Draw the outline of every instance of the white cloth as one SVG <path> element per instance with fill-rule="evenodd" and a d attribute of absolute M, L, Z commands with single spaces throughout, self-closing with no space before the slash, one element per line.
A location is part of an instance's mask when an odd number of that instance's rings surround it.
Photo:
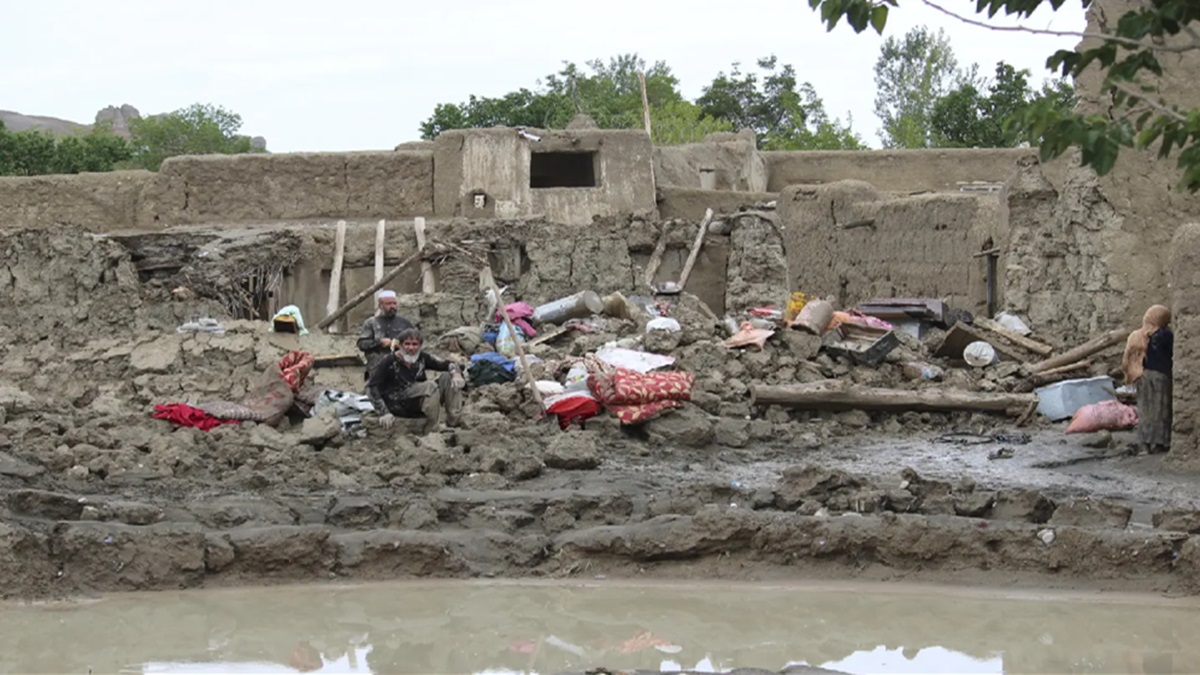
<path fill-rule="evenodd" d="M 381 299 L 390 298 L 397 298 L 396 292 L 392 290 L 382 290 L 377 293 L 377 300 Z"/>

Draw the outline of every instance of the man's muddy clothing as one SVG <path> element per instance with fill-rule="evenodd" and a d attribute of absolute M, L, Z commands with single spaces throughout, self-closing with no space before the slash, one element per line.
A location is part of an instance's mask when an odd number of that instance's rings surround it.
<path fill-rule="evenodd" d="M 395 340 L 402 331 L 415 327 L 408 319 L 396 313 L 393 317 L 375 316 L 365 321 L 361 329 L 357 343 L 358 349 L 364 353 L 367 361 L 364 379 L 368 379 L 377 364 L 381 362 L 383 358 L 390 355 L 390 349 L 380 344 L 381 339 L 390 339 Z"/>
<path fill-rule="evenodd" d="M 462 403 L 461 392 L 452 386 L 451 363 L 423 351 L 418 359 L 410 365 L 399 358 L 391 357 L 380 362 L 372 372 L 367 384 L 367 394 L 378 415 L 392 414 L 397 417 L 413 418 L 426 417 L 426 431 L 431 430 L 441 421 L 444 412 L 450 423 L 456 423 L 460 412 Z M 441 371 L 434 381 L 427 381 L 427 371 Z"/>

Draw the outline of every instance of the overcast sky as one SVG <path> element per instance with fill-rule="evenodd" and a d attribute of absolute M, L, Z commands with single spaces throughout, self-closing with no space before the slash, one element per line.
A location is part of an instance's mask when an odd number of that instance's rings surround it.
<path fill-rule="evenodd" d="M 542 0 L 458 0 L 450 3 L 392 0 L 214 0 L 183 2 L 155 0 L 4 2 L 0 32 L 0 108 L 88 123 L 106 105 L 132 104 L 144 114 L 170 111 L 198 102 L 219 104 L 243 116 L 243 133 L 265 136 L 271 152 L 385 149 L 419 136 L 418 126 L 439 102 L 459 102 L 471 94 L 497 96 L 534 82 L 566 61 L 578 62 L 635 51 L 649 62 L 664 60 L 674 71 L 686 96 L 694 99 L 719 71 L 774 53 L 814 85 L 832 116 L 852 114 L 856 131 L 877 146 L 873 69 L 882 38 L 841 27 L 828 34 L 805 0 L 609 0 L 592 4 Z M 1077 40 L 987 30 L 966 25 L 912 0 L 901 0 L 902 7 L 892 12 L 886 34 L 899 36 L 917 24 L 946 28 L 961 63 L 977 62 L 987 74 L 1001 58 L 1044 78 L 1044 58 L 1058 47 L 1072 48 Z M 1083 11 L 1072 1 L 1062 11 L 1038 14 L 1027 26 L 1072 31 L 1083 29 Z M 940 0 L 945 6 L 969 13 L 974 0 Z"/>

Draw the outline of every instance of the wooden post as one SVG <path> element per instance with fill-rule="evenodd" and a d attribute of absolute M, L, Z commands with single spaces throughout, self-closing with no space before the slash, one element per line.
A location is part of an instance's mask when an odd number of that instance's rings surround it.
<path fill-rule="evenodd" d="M 996 334 L 1014 344 L 1043 357 L 1048 357 L 1054 349 L 1050 346 L 1011 331 L 992 319 L 976 317 L 974 325 Z"/>
<path fill-rule="evenodd" d="M 948 389 L 898 390 L 857 386 L 839 380 L 827 380 L 804 384 L 756 385 L 751 387 L 752 405 L 772 405 L 812 410 L 874 410 L 900 412 L 914 411 L 918 412 L 967 411 L 1011 413 L 1018 416 L 1030 403 L 1036 403 L 1038 397 L 1033 394 L 980 393 Z"/>
<path fill-rule="evenodd" d="M 655 288 L 654 279 L 660 266 L 664 254 L 668 236 L 667 227 L 663 224 L 663 229 L 656 245 L 649 260 L 645 273 L 645 284 L 652 290 Z"/>
<path fill-rule="evenodd" d="M 490 267 L 485 266 L 480 271 L 481 287 L 490 288 L 499 305 L 499 312 L 504 323 L 514 340 L 522 370 L 523 378 L 540 410 L 545 411 L 544 401 L 532 377 L 523 344 L 517 337 L 517 331 L 506 311 L 504 303 L 491 271 Z"/>
<path fill-rule="evenodd" d="M 422 261 L 421 265 L 422 271 L 422 292 L 426 294 L 430 294 L 435 292 L 435 279 L 432 264 L 427 261 Z M 426 247 L 425 218 L 417 216 L 414 220 L 414 227 L 419 253 L 423 255 Z"/>
<path fill-rule="evenodd" d="M 344 259 L 346 224 L 345 220 L 338 220 L 335 239 L 335 250 L 333 264 L 330 277 L 329 292 L 327 303 L 327 314 L 333 314 L 339 306 L 340 298 L 342 271 Z"/>
<path fill-rule="evenodd" d="M 420 252 L 413 254 L 386 273 L 370 287 L 364 290 L 333 312 L 328 315 L 317 324 L 317 329 L 325 329 L 339 319 L 364 300 L 370 297 L 412 263 L 420 259 Z"/>
<path fill-rule="evenodd" d="M 1084 360 L 1093 355 L 1124 342 L 1131 331 L 1123 329 L 1116 329 L 1098 337 L 1074 349 L 1032 365 L 1030 369 L 1032 373 L 1039 374 L 1061 366 Z"/>
<path fill-rule="evenodd" d="M 648 100 L 645 74 L 641 72 L 638 73 L 642 105 L 644 124 L 647 135 L 652 137 L 652 129 L 649 105 Z"/>
<path fill-rule="evenodd" d="M 377 225 L 375 245 L 374 281 L 378 282 L 382 277 L 384 273 L 384 256 L 386 221 L 381 219 Z"/>
<path fill-rule="evenodd" d="M 694 265 L 697 259 L 709 226 L 714 215 L 713 210 L 710 208 L 706 210 L 705 216 L 700 225 L 699 231 L 693 245 L 692 249 L 686 262 L 678 283 L 681 292 L 685 286 Z"/>

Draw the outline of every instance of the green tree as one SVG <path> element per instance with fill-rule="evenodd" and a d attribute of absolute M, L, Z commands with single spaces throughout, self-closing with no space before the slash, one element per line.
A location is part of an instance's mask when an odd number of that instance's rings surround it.
<path fill-rule="evenodd" d="M 705 115 L 699 105 L 686 101 L 677 101 L 651 108 L 652 132 L 652 142 L 658 145 L 675 145 L 702 141 L 709 133 L 734 131 L 733 126 L 727 121 Z"/>
<path fill-rule="evenodd" d="M 735 63 L 728 74 L 721 71 L 706 88 L 696 102 L 704 114 L 727 122 L 735 129 L 750 129 L 754 131 L 760 148 L 770 150 L 829 149 L 860 149 L 865 146 L 848 124 L 844 125 L 838 120 L 830 120 L 819 97 L 810 83 L 798 83 L 794 68 L 791 64 L 781 66 L 773 55 L 756 61 L 762 75 L 741 72 L 739 63 Z"/>
<path fill-rule="evenodd" d="M 882 123 L 880 138 L 886 148 L 922 148 L 932 145 L 931 120 L 936 102 L 948 93 L 957 80 L 967 79 L 958 71 L 957 62 L 947 36 L 940 30 L 935 34 L 923 25 L 912 29 L 899 40 L 889 36 L 884 42 L 875 66 L 875 82 L 876 86 L 875 111 Z"/>
<path fill-rule="evenodd" d="M 1085 34 L 1025 28 L 1024 32 L 1088 38 L 1079 49 L 1057 51 L 1046 59 L 1047 68 L 1073 78 L 1094 67 L 1104 75 L 1098 93 L 1112 104 L 1107 111 L 1090 113 L 1057 105 L 1055 96 L 1044 96 L 1026 109 L 1014 126 L 1029 141 L 1038 144 L 1044 161 L 1059 156 L 1074 146 L 1080 149 L 1081 162 L 1103 176 L 1111 171 L 1123 148 L 1149 149 L 1157 145 L 1160 158 L 1176 155 L 1181 175 L 1180 186 L 1189 191 L 1200 189 L 1200 109 L 1174 103 L 1179 93 L 1162 86 L 1163 56 L 1175 62 L 1181 54 L 1192 54 L 1200 50 L 1200 4 L 1194 0 L 1156 0 L 1150 3 L 1136 3 L 1118 17 L 1101 17 L 1096 29 Z M 870 28 L 882 35 L 891 9 L 898 5 L 898 0 L 808 0 L 831 31 L 844 17 L 853 30 L 860 33 Z M 1066 0 L 976 0 L 974 12 L 989 18 L 1001 13 L 1026 19 L 1045 4 L 1057 11 Z M 964 21 L 980 23 L 968 17 L 958 17 Z M 1084 0 L 1084 7 L 1092 6 L 1092 0 Z"/>
<path fill-rule="evenodd" d="M 1074 91 L 1065 80 L 1056 80 L 1045 83 L 1041 93 L 1035 93 L 1029 85 L 1029 70 L 1019 70 L 1002 61 L 996 64 L 994 79 L 984 82 L 972 77 L 965 78 L 959 86 L 935 102 L 930 119 L 930 128 L 933 145 L 944 147 L 1015 147 L 1023 138 L 1016 126 L 1028 107 L 1044 99 L 1068 112 L 1074 104 Z"/>
<path fill-rule="evenodd" d="M 533 90 L 525 88 L 495 98 L 471 96 L 463 104 L 445 103 L 436 106 L 431 117 L 420 125 L 421 137 L 428 140 L 449 129 L 473 128 L 497 126 L 549 128 L 564 128 L 577 113 L 587 113 L 602 128 L 641 128 L 643 124 L 640 73 L 645 73 L 647 98 L 654 118 L 655 109 L 685 102 L 678 90 L 678 81 L 664 62 L 649 65 L 635 54 L 613 57 L 609 61 L 591 60 L 582 67 L 566 61 L 561 70 L 542 79 Z M 673 108 L 678 113 L 685 109 Z"/>
<path fill-rule="evenodd" d="M 135 163 L 144 168 L 157 171 L 166 158 L 182 155 L 222 154 L 241 154 L 255 151 L 251 139 L 238 133 L 242 125 L 242 117 L 219 106 L 198 103 L 170 113 L 132 120 L 130 124 L 130 131 Z"/>
<path fill-rule="evenodd" d="M 83 172 L 109 172 L 131 157 L 131 149 L 125 140 L 113 134 L 110 126 L 100 126 L 87 133 L 57 138 L 46 132 L 35 130 L 11 132 L 0 121 L 0 175 L 28 176 L 50 174 L 69 174 Z"/>

